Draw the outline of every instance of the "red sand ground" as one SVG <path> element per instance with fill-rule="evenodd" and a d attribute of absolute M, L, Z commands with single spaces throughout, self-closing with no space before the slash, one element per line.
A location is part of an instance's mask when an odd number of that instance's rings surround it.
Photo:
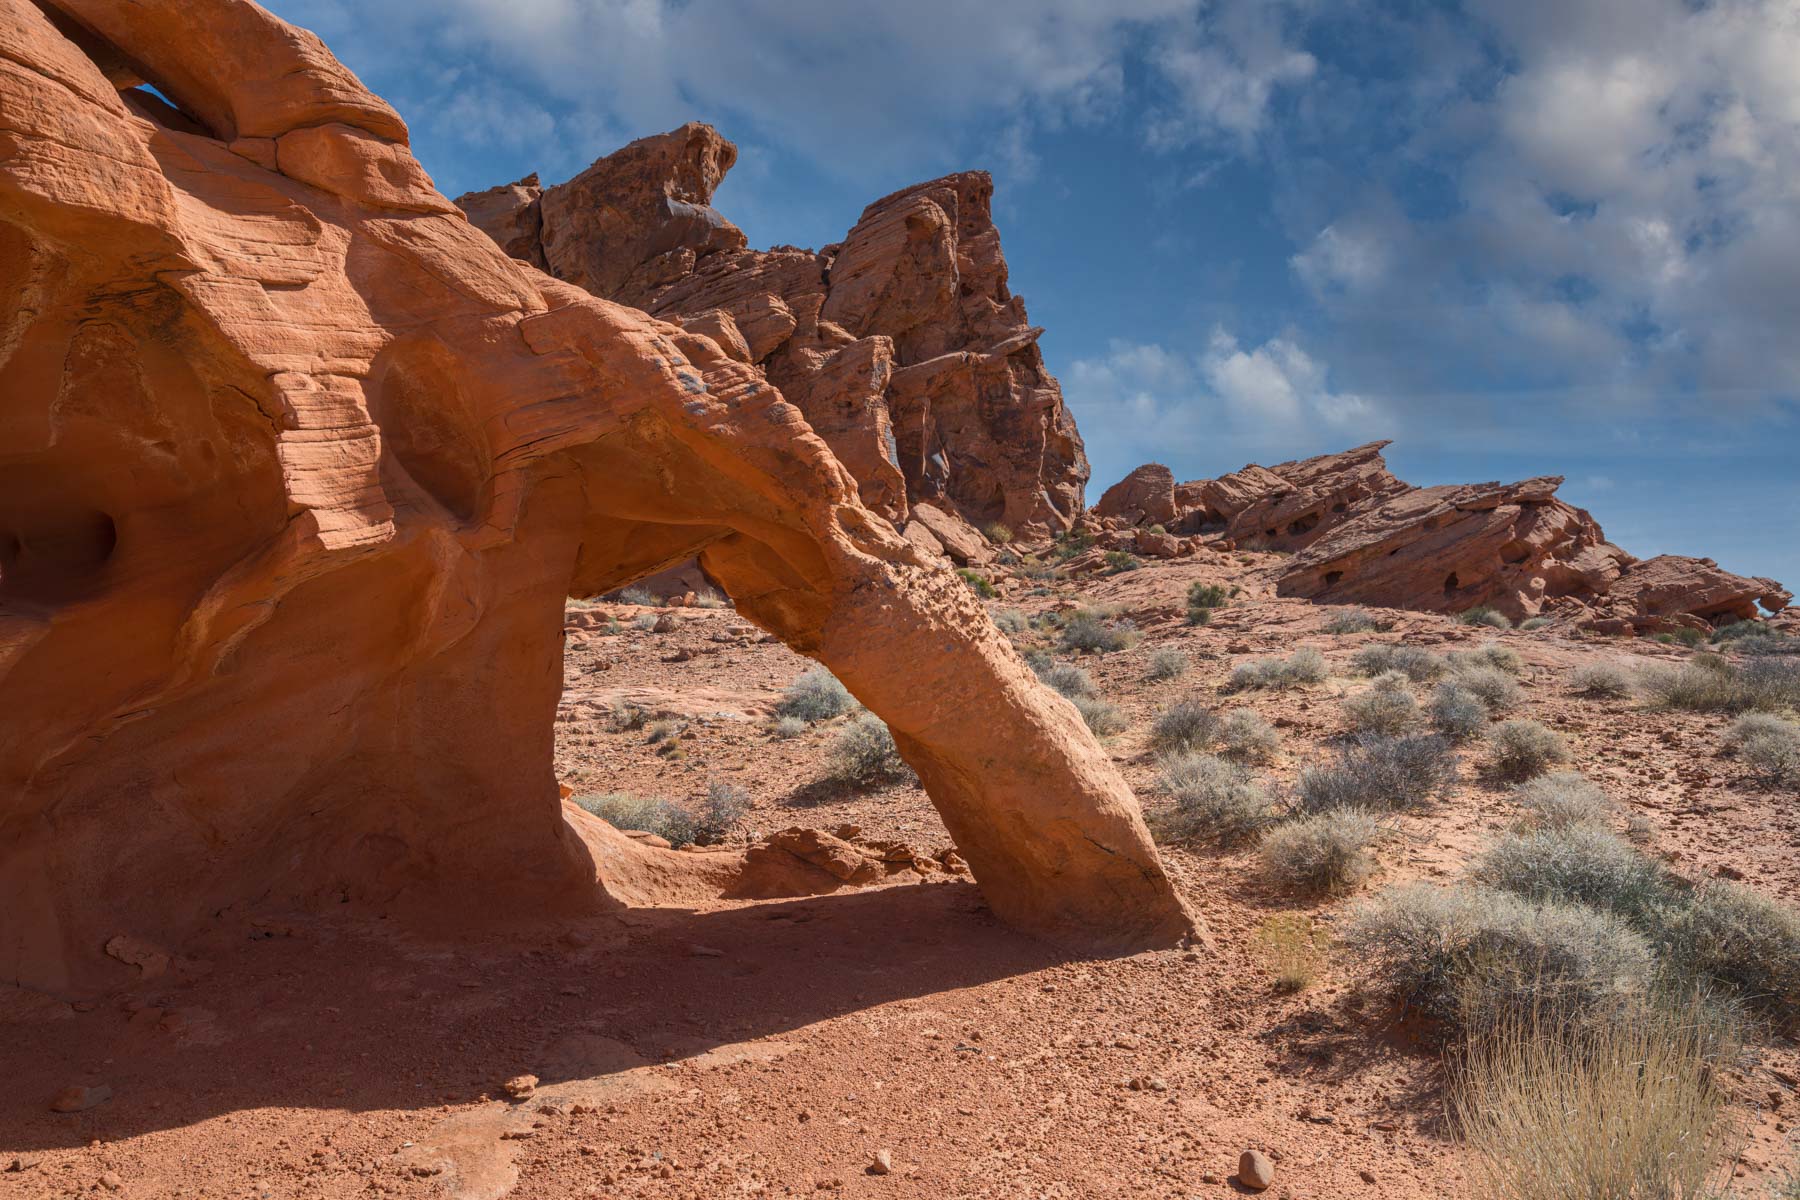
<path fill-rule="evenodd" d="M 0 1198 L 87 1195 L 277 1198 L 393 1194 L 423 1197 L 712 1197 L 827 1193 L 874 1197 L 1226 1196 L 1242 1149 L 1262 1147 L 1278 1164 L 1272 1197 L 1443 1196 L 1462 1192 L 1465 1168 L 1442 1123 L 1438 1054 L 1341 960 L 1297 996 L 1276 993 L 1253 933 L 1272 913 L 1307 912 L 1328 928 L 1356 899 L 1304 904 L 1272 887 L 1252 853 L 1172 850 L 1170 865 L 1209 923 L 1216 946 L 1096 961 L 1072 957 L 998 926 L 966 881 L 902 884 L 811 899 L 737 903 L 432 937 L 366 916 L 303 916 L 220 930 L 187 948 L 169 971 L 118 994 L 16 1016 L 0 1027 Z M 1495 637 L 1526 657 L 1527 714 L 1559 729 L 1623 813 L 1651 820 L 1655 847 L 1691 878 L 1733 871 L 1789 903 L 1800 903 L 1800 802 L 1757 785 L 1717 749 L 1725 719 L 1575 697 L 1563 681 L 1584 660 L 1681 654 L 1656 645 L 1467 629 L 1440 618 L 1401 613 L 1391 634 L 1325 635 L 1327 611 L 1267 595 L 1268 557 L 1223 565 L 1159 565 L 1081 586 L 1086 599 L 1117 604 L 1147 633 L 1138 647 L 1083 663 L 1133 723 L 1109 745 L 1150 807 L 1157 803 L 1146 734 L 1154 714 L 1183 696 L 1256 709 L 1284 732 L 1283 760 L 1265 774 L 1284 782 L 1343 729 L 1337 699 L 1365 685 L 1348 671 L 1349 654 L 1370 640 L 1472 645 Z M 850 824 L 934 850 L 949 840 L 921 791 L 903 786 L 852 796 L 818 786 L 831 725 L 778 741 L 762 725 L 781 687 L 808 664 L 722 611 L 679 610 L 676 630 L 572 638 L 558 742 L 561 775 L 579 792 L 617 789 L 695 799 L 717 778 L 751 792 L 753 829 Z M 1466 774 L 1454 799 L 1403 823 L 1366 893 L 1412 877 L 1451 877 L 1514 817 L 1504 791 Z M 1761 1197 L 1800 1110 L 1800 1053 L 1789 1042 L 1756 1050 L 1732 1076 L 1748 1138 L 1737 1187 Z M 1326 652 L 1334 678 L 1299 692 L 1217 695 L 1235 662 L 1302 645 Z M 604 718 L 618 697 L 688 722 L 675 759 Z M 1181 595 L 1195 578 L 1239 583 L 1246 593 L 1205 628 L 1181 621 Z M 107 1085 L 113 1098 L 79 1115 L 49 1112 L 48 1099 L 68 1085 Z M 1147 655 L 1166 645 L 1188 650 L 1194 668 L 1178 681 L 1146 682 Z M 1011 580 L 1007 602 L 1031 612 L 1071 601 L 1074 585 L 1032 598 Z M 507 1099 L 502 1084 L 525 1072 L 541 1080 L 523 1103 Z M 868 1170 L 885 1149 L 892 1173 Z"/>

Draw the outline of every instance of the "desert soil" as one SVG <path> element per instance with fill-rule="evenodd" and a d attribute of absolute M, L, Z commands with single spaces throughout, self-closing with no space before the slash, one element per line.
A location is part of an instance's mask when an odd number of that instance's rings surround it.
<path fill-rule="evenodd" d="M 1300 900 L 1272 886 L 1252 851 L 1169 849 L 1170 868 L 1208 924 L 1213 944 L 1098 959 L 1070 955 L 999 926 L 969 881 L 946 876 L 803 899 L 738 902 L 448 933 L 396 927 L 372 914 L 266 916 L 176 948 L 171 966 L 116 994 L 0 1015 L 0 1198 L 115 1194 L 138 1197 L 710 1197 L 825 1193 L 866 1197 L 1185 1197 L 1233 1194 L 1239 1152 L 1261 1148 L 1276 1164 L 1271 1197 L 1448 1196 L 1464 1191 L 1465 1162 L 1442 1121 L 1441 1059 L 1432 1039 L 1337 956 L 1297 995 L 1276 991 L 1255 931 L 1274 914 L 1303 913 L 1328 932 L 1360 899 Z M 1258 711 L 1283 732 L 1283 755 L 1265 774 L 1282 785 L 1344 735 L 1339 699 L 1363 687 L 1348 658 L 1370 640 L 1453 648 L 1498 639 L 1525 657 L 1526 714 L 1558 729 L 1626 817 L 1647 818 L 1652 846 L 1687 877 L 1740 876 L 1789 903 L 1800 903 L 1800 802 L 1754 783 L 1719 747 L 1725 719 L 1576 697 L 1565 679 L 1583 661 L 1677 657 L 1681 649 L 1545 631 L 1497 633 L 1397 611 L 1391 633 L 1328 635 L 1328 610 L 1271 596 L 1272 556 L 1245 555 L 1207 563 L 1152 564 L 1114 577 L 1049 587 L 1009 578 L 999 604 L 1034 613 L 1083 601 L 1115 605 L 1144 632 L 1138 646 L 1081 661 L 1132 724 L 1107 745 L 1149 808 L 1159 804 L 1147 735 L 1154 715 L 1182 697 Z M 754 798 L 744 835 L 802 825 L 907 841 L 930 853 L 950 841 L 916 786 L 852 793 L 821 784 L 833 722 L 781 741 L 766 730 L 779 690 L 809 664 L 725 610 L 671 609 L 664 633 L 635 628 L 633 606 L 573 612 L 577 626 L 616 612 L 624 628 L 571 631 L 557 735 L 559 776 L 578 793 L 621 790 L 691 801 L 722 779 Z M 1404 821 L 1364 895 L 1415 878 L 1451 879 L 1516 816 L 1504 790 L 1466 770 L 1453 798 Z M 1758 1197 L 1791 1153 L 1800 1052 L 1780 1042 L 1756 1048 L 1732 1075 L 1746 1139 L 1736 1187 Z M 1219 694 L 1235 663 L 1304 646 L 1321 649 L 1333 668 L 1327 683 L 1293 691 Z M 1195 579 L 1238 585 L 1242 594 L 1206 627 L 1186 625 L 1181 597 Z M 674 754 L 608 717 L 620 700 L 682 725 Z M 108 1087 L 111 1098 L 76 1114 L 50 1112 L 49 1100 L 69 1086 Z M 1193 660 L 1186 677 L 1148 682 L 1147 656 L 1173 645 Z M 539 1081 L 521 1100 L 504 1088 L 526 1073 Z"/>

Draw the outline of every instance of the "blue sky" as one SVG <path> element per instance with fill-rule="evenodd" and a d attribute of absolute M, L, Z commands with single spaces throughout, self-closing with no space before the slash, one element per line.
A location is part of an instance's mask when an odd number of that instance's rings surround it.
<path fill-rule="evenodd" d="M 1086 440 L 1095 471 L 1089 499 L 1133 466 L 1157 458 L 1188 479 L 1389 437 L 1394 470 L 1419 484 L 1565 474 L 1564 497 L 1591 510 L 1626 550 L 1710 555 L 1730 569 L 1800 582 L 1800 63 L 1800 11 L 1788 0 L 1382 0 L 915 0 L 905 5 L 807 0 L 274 0 L 273 10 L 316 31 L 410 122 L 417 155 L 448 195 L 538 172 L 555 183 L 633 138 L 700 118 L 740 144 L 740 161 L 715 201 L 759 246 L 837 241 L 869 200 L 918 180 L 970 166 L 991 169 L 1006 255 Z"/>

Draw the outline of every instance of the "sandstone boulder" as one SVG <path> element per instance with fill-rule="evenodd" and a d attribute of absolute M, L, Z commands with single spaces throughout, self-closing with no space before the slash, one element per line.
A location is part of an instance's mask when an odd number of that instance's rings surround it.
<path fill-rule="evenodd" d="M 198 928 L 252 918 L 257 907 L 340 906 L 437 919 L 618 904 L 731 857 L 663 851 L 565 816 L 551 762 L 565 597 L 597 595 L 696 556 L 747 619 L 828 665 L 890 727 L 1000 917 L 1052 937 L 1102 944 L 1171 942 L 1196 930 L 1159 864 L 1131 792 L 1069 704 L 1037 684 L 966 587 L 859 502 L 855 480 L 769 379 L 703 336 L 596 297 L 509 257 L 436 193 L 410 154 L 404 124 L 312 38 L 245 0 L 148 5 L 115 0 L 0 1 L 0 555 L 0 976 L 52 993 L 124 978 L 101 948 L 117 933 L 173 949 Z M 679 245 L 735 243 L 702 201 L 729 156 L 698 133 L 659 171 L 690 182 L 656 200 Z M 583 256 L 546 205 L 545 246 L 610 273 L 613 265 Z M 634 251 L 620 287 L 648 288 L 670 264 Z M 141 74 L 171 103 L 118 91 Z M 996 263 L 961 238 L 958 258 Z"/>

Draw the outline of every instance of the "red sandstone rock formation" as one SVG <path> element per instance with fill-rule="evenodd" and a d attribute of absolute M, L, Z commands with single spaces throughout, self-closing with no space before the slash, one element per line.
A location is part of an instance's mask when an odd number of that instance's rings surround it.
<path fill-rule="evenodd" d="M 1207 533 L 1246 547 L 1294 552 L 1278 583 L 1278 592 L 1328 603 L 1362 603 L 1450 613 L 1488 604 L 1516 619 L 1550 612 L 1600 629 L 1656 631 L 1670 626 L 1746 619 L 1787 606 L 1792 595 L 1774 580 L 1733 575 L 1709 560 L 1665 556 L 1640 562 L 1608 542 L 1593 517 L 1554 496 L 1563 479 L 1548 476 L 1516 483 L 1415 488 L 1390 474 L 1381 452 L 1389 443 L 1382 440 L 1339 453 L 1264 468 L 1254 464 L 1218 479 L 1175 484 L 1169 470 L 1155 463 L 1137 469 L 1107 492 L 1093 512 L 1121 549 L 1131 528 L 1158 522 L 1181 534 Z M 1159 542 L 1151 552 L 1171 556 Z"/>
<path fill-rule="evenodd" d="M 964 585 L 859 503 L 853 479 L 763 373 L 730 357 L 717 341 L 602 300 L 507 257 L 436 191 L 407 148 L 406 126 L 310 36 L 243 0 L 150 4 L 121 0 L 0 0 L 0 656 L 0 978 L 58 991 L 126 969 L 100 951 L 117 934 L 158 942 L 268 906 L 351 903 L 438 915 L 579 906 L 662 891 L 688 859 L 564 817 L 551 764 L 565 596 L 598 594 L 695 555 L 748 619 L 825 663 L 890 726 L 1000 916 L 1053 937 L 1104 943 L 1171 941 L 1194 928 L 1158 862 L 1130 791 L 1069 704 L 1037 685 Z M 969 245 L 986 193 L 929 192 L 966 231 L 931 241 L 994 269 L 999 257 Z M 141 76 L 179 108 L 131 87 Z M 996 280 L 964 272 L 977 297 Z"/>
<path fill-rule="evenodd" d="M 997 522 L 1026 535 L 1061 531 L 1081 509 L 1088 470 L 1079 435 L 1039 351 L 1022 302 L 1007 288 L 1007 270 L 990 212 L 991 180 L 985 172 L 967 172 L 907 188 L 869 206 L 843 242 L 816 253 L 789 247 L 747 251 L 744 235 L 711 207 L 713 192 L 736 158 L 736 148 L 707 125 L 693 124 L 632 143 L 562 185 L 541 190 L 533 180 L 463 196 L 457 203 L 509 253 L 609 299 L 638 306 L 716 340 L 728 354 L 759 367 L 803 413 L 857 479 L 865 503 L 900 526 L 912 502 L 929 502 L 976 528 Z"/>

